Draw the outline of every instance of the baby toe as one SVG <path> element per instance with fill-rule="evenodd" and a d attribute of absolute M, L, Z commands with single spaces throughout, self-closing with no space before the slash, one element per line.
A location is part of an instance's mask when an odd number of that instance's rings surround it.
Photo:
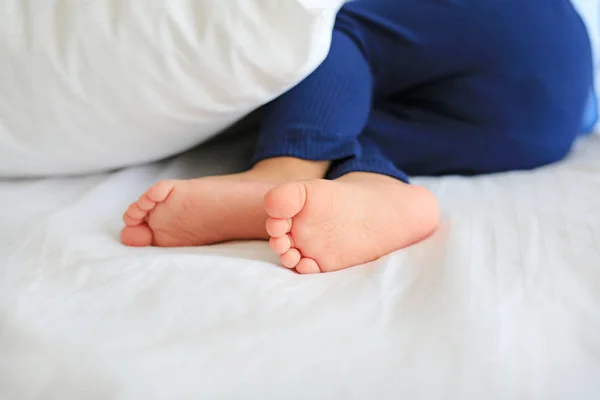
<path fill-rule="evenodd" d="M 273 237 L 281 237 L 286 235 L 291 230 L 292 224 L 292 219 L 285 219 L 269 218 L 266 223 L 266 229 L 268 234 Z"/>
<path fill-rule="evenodd" d="M 133 219 L 137 220 L 141 220 L 145 218 L 147 214 L 147 212 L 143 210 L 138 207 L 137 203 L 135 203 L 130 205 L 126 212 L 126 215 Z"/>
<path fill-rule="evenodd" d="M 149 198 L 147 194 L 144 194 L 139 198 L 137 202 L 137 206 L 142 210 L 147 212 L 152 210 L 155 208 L 156 204 L 153 200 Z"/>
<path fill-rule="evenodd" d="M 293 217 L 301 211 L 305 204 L 307 195 L 305 185 L 301 183 L 290 182 L 281 185 L 268 192 L 265 197 L 265 208 L 268 215 L 272 218 L 288 219 Z"/>
<path fill-rule="evenodd" d="M 280 256 L 280 259 L 282 264 L 287 268 L 291 269 L 295 268 L 301 259 L 301 255 L 299 251 L 294 248 L 292 248 Z"/>
<path fill-rule="evenodd" d="M 291 249 L 293 245 L 293 241 L 289 235 L 285 235 L 281 237 L 272 237 L 269 242 L 271 249 L 277 254 L 281 255 L 285 253 Z"/>
<path fill-rule="evenodd" d="M 173 191 L 175 183 L 174 181 L 160 181 L 149 189 L 146 193 L 149 199 L 157 203 L 161 202 L 166 200 L 170 193 Z"/>
<path fill-rule="evenodd" d="M 301 274 L 317 274 L 322 272 L 316 261 L 312 259 L 308 258 L 302 258 L 298 263 L 296 267 L 296 271 Z"/>

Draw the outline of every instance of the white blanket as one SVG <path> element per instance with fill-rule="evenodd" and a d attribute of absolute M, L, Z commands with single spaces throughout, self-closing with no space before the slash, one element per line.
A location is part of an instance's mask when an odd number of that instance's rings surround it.
<path fill-rule="evenodd" d="M 280 267 L 265 243 L 239 243 L 192 249 L 130 249 L 119 245 L 120 216 L 127 205 L 156 180 L 219 173 L 239 168 L 249 149 L 245 145 L 232 152 L 230 144 L 216 144 L 162 163 L 83 178 L 0 182 L 0 399 L 14 400 L 37 399 L 401 399 L 558 399 L 597 400 L 600 396 L 600 137 L 583 138 L 567 161 L 532 172 L 519 172 L 472 178 L 417 179 L 436 193 L 443 206 L 443 221 L 438 233 L 425 242 L 362 267 L 320 276 L 299 276 Z"/>

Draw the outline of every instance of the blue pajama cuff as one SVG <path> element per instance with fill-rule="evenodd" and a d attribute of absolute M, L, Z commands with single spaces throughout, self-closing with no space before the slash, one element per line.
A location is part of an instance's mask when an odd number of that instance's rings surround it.
<path fill-rule="evenodd" d="M 360 146 L 357 140 L 353 138 L 349 139 L 347 135 L 325 133 L 318 129 L 309 127 L 298 126 L 294 127 L 289 127 L 277 132 L 261 132 L 255 151 L 253 159 L 253 164 L 267 158 L 280 157 L 293 157 L 313 161 L 331 161 L 350 157 L 360 152 Z"/>
<path fill-rule="evenodd" d="M 406 174 L 395 166 L 392 162 L 385 158 L 358 158 L 355 157 L 344 160 L 339 160 L 333 164 L 327 176 L 328 179 L 335 179 L 352 172 L 366 172 L 384 175 L 397 179 L 406 183 L 410 183 L 409 178 Z"/>

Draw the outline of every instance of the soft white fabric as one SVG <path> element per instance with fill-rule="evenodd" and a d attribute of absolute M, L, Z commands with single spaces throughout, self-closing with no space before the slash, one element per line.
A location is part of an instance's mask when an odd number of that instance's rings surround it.
<path fill-rule="evenodd" d="M 241 243 L 194 249 L 129 249 L 118 244 L 121 214 L 130 201 L 158 179 L 221 173 L 241 166 L 249 151 L 227 143 L 187 154 L 170 161 L 114 173 L 79 178 L 0 182 L 0 398 L 13 400 L 84 399 L 155 400 L 172 399 L 287 399 L 534 400 L 598 400 L 600 390 L 600 215 L 600 137 L 585 137 L 567 161 L 532 172 L 518 172 L 473 178 L 417 179 L 436 193 L 443 206 L 442 224 L 435 237 L 369 265 L 334 274 L 303 277 L 281 268 L 265 243 Z"/>
<path fill-rule="evenodd" d="M 252 110 L 266 103 L 304 78 L 320 63 L 327 53 L 335 14 L 343 0 L 316 2 L 312 0 L 100 0 L 88 1 L 74 0 L 50 1 L 0 0 L 0 148 L 0 176 L 23 176 L 90 172 L 150 161 L 176 154 L 205 140 Z"/>

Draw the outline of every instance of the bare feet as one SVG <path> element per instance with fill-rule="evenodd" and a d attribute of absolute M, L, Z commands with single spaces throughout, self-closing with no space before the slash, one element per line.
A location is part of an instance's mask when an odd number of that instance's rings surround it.
<path fill-rule="evenodd" d="M 233 176 L 174 181 L 161 181 L 153 186 L 128 208 L 123 218 L 126 226 L 121 233 L 121 240 L 125 245 L 137 247 L 151 246 L 168 247 L 178 247 L 199 246 L 240 239 L 267 239 L 264 223 L 267 217 L 263 207 L 263 198 L 266 192 L 275 185 L 271 183 L 239 179 Z"/>
<path fill-rule="evenodd" d="M 268 217 L 264 209 L 264 195 L 277 184 L 292 179 L 304 179 L 324 176 L 329 163 L 311 162 L 286 158 L 269 159 L 258 164 L 250 171 L 241 174 L 185 180 L 162 181 L 153 186 L 128 208 L 123 217 L 126 226 L 121 233 L 121 242 L 129 246 L 142 247 L 147 246 L 176 247 L 200 246 L 235 240 L 269 239 L 264 225 Z"/>
<path fill-rule="evenodd" d="M 366 173 L 351 173 L 335 181 L 309 180 L 293 183 L 282 183 L 291 180 L 324 175 L 328 165 L 311 163 L 306 169 L 300 164 L 282 162 L 279 168 L 269 159 L 269 163 L 242 174 L 182 181 L 162 181 L 153 186 L 128 208 L 123 218 L 126 225 L 121 234 L 122 243 L 131 246 L 149 246 L 172 247 L 199 246 L 234 240 L 270 239 L 271 248 L 280 255 L 283 265 L 304 274 L 336 271 L 371 261 L 398 249 L 406 247 L 425 238 L 435 230 L 438 220 L 438 205 L 432 194 L 420 187 L 408 185 L 388 177 Z"/>
<path fill-rule="evenodd" d="M 335 181 L 314 180 L 297 183 L 285 183 L 269 191 L 265 198 L 265 206 L 269 217 L 266 227 L 271 237 L 269 246 L 280 255 L 283 266 L 296 269 L 300 274 L 307 274 L 336 271 L 373 261 L 387 254 L 415 243 L 429 236 L 436 228 L 439 216 L 438 205 L 432 194 L 423 188 L 405 184 L 388 177 L 366 173 L 351 173 Z"/>

